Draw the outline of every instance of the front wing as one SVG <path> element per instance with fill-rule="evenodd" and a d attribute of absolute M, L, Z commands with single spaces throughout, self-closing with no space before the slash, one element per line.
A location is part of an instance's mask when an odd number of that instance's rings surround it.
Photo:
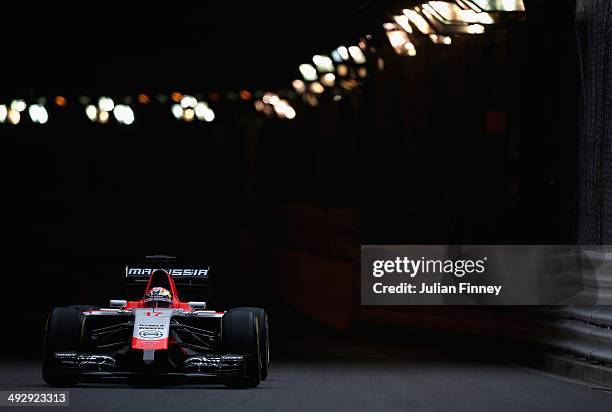
<path fill-rule="evenodd" d="M 162 350 L 143 350 L 134 342 L 134 336 L 142 325 L 134 311 L 107 309 L 83 312 L 82 341 L 78 351 L 55 352 L 53 356 L 57 366 L 63 373 L 78 375 L 81 380 L 105 378 L 162 375 L 182 377 L 216 377 L 223 378 L 246 374 L 246 362 L 248 355 L 222 353 L 220 349 L 220 320 L 224 313 L 211 311 L 184 312 L 178 311 L 169 315 L 168 322 L 167 346 Z"/>

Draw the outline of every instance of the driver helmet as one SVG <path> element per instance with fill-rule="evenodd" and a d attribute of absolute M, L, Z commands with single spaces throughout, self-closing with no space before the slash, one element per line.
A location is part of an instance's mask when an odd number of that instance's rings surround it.
<path fill-rule="evenodd" d="M 150 307 L 169 307 L 172 302 L 172 295 L 170 291 L 162 287 L 153 287 L 145 294 L 144 299 L 145 306 Z"/>

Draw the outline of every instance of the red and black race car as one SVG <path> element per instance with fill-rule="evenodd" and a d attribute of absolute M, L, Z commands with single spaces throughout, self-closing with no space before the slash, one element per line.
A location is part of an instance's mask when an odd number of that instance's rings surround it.
<path fill-rule="evenodd" d="M 111 300 L 109 309 L 86 306 L 56 307 L 52 310 L 48 318 L 45 336 L 42 371 L 43 379 L 52 386 L 71 386 L 80 382 L 96 379 L 123 377 L 152 377 L 163 375 L 186 377 L 218 377 L 229 387 L 255 387 L 268 376 L 269 354 L 268 318 L 264 309 L 251 307 L 234 308 L 223 312 L 206 309 L 206 303 L 202 301 L 183 302 L 179 298 L 177 283 L 189 287 L 196 287 L 198 281 L 208 281 L 208 269 L 155 269 L 127 266 L 126 279 L 131 286 L 145 284 L 143 298 L 135 301 Z"/>

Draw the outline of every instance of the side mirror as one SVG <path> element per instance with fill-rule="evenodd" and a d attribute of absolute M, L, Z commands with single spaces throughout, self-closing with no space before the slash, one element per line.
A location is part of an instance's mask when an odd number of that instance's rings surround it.
<path fill-rule="evenodd" d="M 127 304 L 127 300 L 110 300 L 110 307 L 113 308 L 121 308 L 126 306 Z"/>
<path fill-rule="evenodd" d="M 189 307 L 195 310 L 204 310 L 206 307 L 206 302 L 198 301 L 192 301 L 188 302 Z"/>

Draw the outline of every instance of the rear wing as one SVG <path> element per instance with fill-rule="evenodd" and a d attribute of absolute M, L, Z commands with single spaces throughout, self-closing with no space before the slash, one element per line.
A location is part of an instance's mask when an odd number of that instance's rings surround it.
<path fill-rule="evenodd" d="M 158 265 L 149 264 L 129 265 L 125 265 L 125 284 L 129 300 L 137 300 L 142 298 L 145 287 L 152 273 L 156 270 L 162 269 L 168 272 L 172 277 L 177 288 L 179 296 L 182 301 L 205 301 L 210 302 L 211 298 L 210 275 L 210 267 L 188 267 L 184 266 L 178 267 L 171 262 L 165 261 Z"/>
<path fill-rule="evenodd" d="M 173 278 L 176 283 L 179 279 L 190 280 L 198 279 L 203 280 L 208 278 L 209 267 L 203 268 L 172 268 L 156 267 L 154 268 L 150 267 L 134 266 L 126 265 L 126 279 L 131 279 L 137 282 L 144 279 L 145 284 L 154 270 L 165 269 Z"/>

